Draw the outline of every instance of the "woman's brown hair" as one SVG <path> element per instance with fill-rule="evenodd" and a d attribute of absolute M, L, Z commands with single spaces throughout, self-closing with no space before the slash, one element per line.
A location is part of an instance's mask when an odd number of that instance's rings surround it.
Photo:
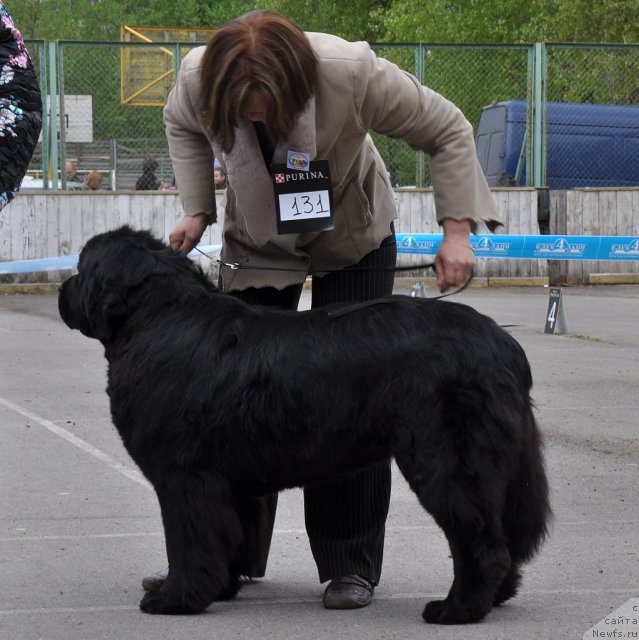
<path fill-rule="evenodd" d="M 303 31 L 288 19 L 273 11 L 259 10 L 248 13 L 229 22 L 218 30 L 209 41 L 203 58 L 201 76 L 201 89 L 206 107 L 206 119 L 212 135 L 220 141 L 224 150 L 229 152 L 235 141 L 234 130 L 251 97 L 258 96 L 267 107 L 266 127 L 274 142 L 286 139 L 296 119 L 312 96 L 317 75 L 317 57 Z"/>

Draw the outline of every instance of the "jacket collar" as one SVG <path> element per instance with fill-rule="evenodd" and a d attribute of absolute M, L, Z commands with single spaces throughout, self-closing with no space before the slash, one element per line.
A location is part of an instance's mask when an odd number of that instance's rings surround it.
<path fill-rule="evenodd" d="M 276 211 L 272 177 L 264 161 L 252 122 L 242 118 L 235 130 L 235 143 L 230 152 L 223 155 L 229 186 L 234 192 L 239 215 L 243 216 L 247 233 L 256 247 L 262 247 L 277 235 Z M 272 163 L 277 164 L 285 164 L 288 150 L 302 152 L 309 155 L 312 160 L 316 157 L 315 97 L 311 97 L 305 109 L 297 119 L 288 139 L 277 144 L 275 148 Z"/>

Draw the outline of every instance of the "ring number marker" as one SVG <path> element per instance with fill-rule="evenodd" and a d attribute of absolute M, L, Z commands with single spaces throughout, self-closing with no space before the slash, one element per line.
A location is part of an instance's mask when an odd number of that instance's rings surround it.
<path fill-rule="evenodd" d="M 550 288 L 549 297 L 544 333 L 549 334 L 566 334 L 569 332 L 562 296 L 562 290 L 558 288 Z"/>

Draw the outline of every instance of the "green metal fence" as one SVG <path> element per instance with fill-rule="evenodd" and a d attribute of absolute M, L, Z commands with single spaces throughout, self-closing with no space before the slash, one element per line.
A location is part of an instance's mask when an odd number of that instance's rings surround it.
<path fill-rule="evenodd" d="M 182 58 L 195 43 L 54 42 L 31 41 L 27 43 L 39 76 L 47 108 L 42 137 L 30 166 L 31 177 L 44 179 L 44 188 L 65 189 L 74 186 L 67 183 L 64 170 L 65 161 L 72 161 L 81 176 L 96 169 L 104 175 L 106 188 L 124 190 L 132 188 L 146 158 L 152 157 L 159 162 L 159 177 L 171 182 L 172 169 L 162 122 L 162 104 L 175 79 Z M 523 144 L 527 185 L 545 187 L 548 157 L 546 147 L 546 101 L 631 105 L 639 103 L 639 45 L 571 45 L 565 44 L 495 45 L 373 44 L 377 54 L 390 60 L 457 104 L 476 129 L 483 107 L 496 102 L 522 100 L 527 102 L 526 134 Z M 429 158 L 402 142 L 372 134 L 387 164 L 394 186 L 427 186 L 430 182 Z M 639 142 L 635 140 L 636 159 L 639 164 Z"/>
<path fill-rule="evenodd" d="M 423 45 L 380 44 L 372 46 L 377 54 L 412 72 L 423 84 L 440 93 L 457 105 L 476 129 L 482 107 L 493 102 L 516 98 L 528 100 L 532 77 L 531 58 L 531 48 L 527 46 Z M 413 185 L 421 187 L 430 185 L 430 166 L 428 157 L 420 152 L 415 152 L 405 143 L 372 134 L 386 162 L 395 186 Z"/>

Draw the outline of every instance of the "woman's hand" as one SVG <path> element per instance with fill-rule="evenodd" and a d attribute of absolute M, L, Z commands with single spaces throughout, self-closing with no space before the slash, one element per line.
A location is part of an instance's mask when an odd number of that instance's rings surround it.
<path fill-rule="evenodd" d="M 476 261 L 469 238 L 471 228 L 469 220 L 457 220 L 448 218 L 441 221 L 444 232 L 444 238 L 435 259 L 437 282 L 440 292 L 444 292 L 451 287 L 461 286 L 469 278 Z"/>
<path fill-rule="evenodd" d="M 169 241 L 172 248 L 186 255 L 199 241 L 202 236 L 207 225 L 207 216 L 203 213 L 192 215 L 188 215 L 184 216 L 169 235 Z"/>

